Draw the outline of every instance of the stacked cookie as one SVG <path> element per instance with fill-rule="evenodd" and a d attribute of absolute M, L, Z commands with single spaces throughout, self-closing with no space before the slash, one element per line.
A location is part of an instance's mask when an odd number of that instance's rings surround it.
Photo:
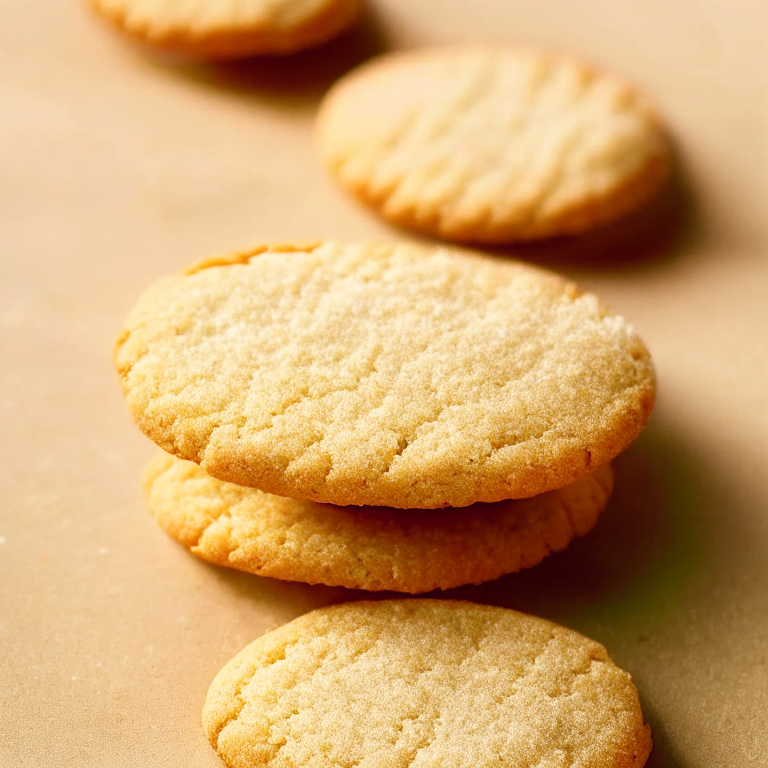
<path fill-rule="evenodd" d="M 129 406 L 139 427 L 166 452 L 154 460 L 145 476 L 150 506 L 163 528 L 207 560 L 259 574 L 316 583 L 416 593 L 488 580 L 533 564 L 592 527 L 611 493 L 610 461 L 638 435 L 653 409 L 654 377 L 648 353 L 631 327 L 590 296 L 553 274 L 524 265 L 446 249 L 411 246 L 327 243 L 266 247 L 197 265 L 181 276 L 166 278 L 148 289 L 130 315 L 116 347 L 116 363 Z"/>

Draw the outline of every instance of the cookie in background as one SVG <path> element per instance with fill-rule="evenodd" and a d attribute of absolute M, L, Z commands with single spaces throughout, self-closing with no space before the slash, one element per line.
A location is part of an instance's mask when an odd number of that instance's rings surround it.
<path fill-rule="evenodd" d="M 430 49 L 385 55 L 369 61 L 342 78 L 325 97 L 318 119 L 319 147 L 324 164 L 343 187 L 394 224 L 451 241 L 496 244 L 579 234 L 621 217 L 644 205 L 660 190 L 669 175 L 670 149 L 662 128 L 646 98 L 620 80 L 595 71 L 579 62 L 538 52 L 500 47 Z"/>
<path fill-rule="evenodd" d="M 320 45 L 347 30 L 359 19 L 363 0 L 234 0 L 227 2 L 214 0 L 85 0 L 94 11 L 134 38 L 163 50 L 206 59 L 231 59 L 262 55 L 288 54 Z"/>

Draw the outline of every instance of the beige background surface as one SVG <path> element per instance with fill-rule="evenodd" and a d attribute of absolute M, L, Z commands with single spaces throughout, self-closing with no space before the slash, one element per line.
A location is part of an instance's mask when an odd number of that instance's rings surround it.
<path fill-rule="evenodd" d="M 655 97 L 679 148 L 676 188 L 651 211 L 587 240 L 527 248 L 522 255 L 560 268 L 598 292 L 637 326 L 655 356 L 660 384 L 659 406 L 646 433 L 617 463 L 617 494 L 594 534 L 537 569 L 453 594 L 527 610 L 569 625 L 605 643 L 616 661 L 634 673 L 657 746 L 649 764 L 655 768 L 742 768 L 768 765 L 768 209 L 768 69 L 765 50 L 768 6 L 763 0 L 515 0 L 379 0 L 362 31 L 321 51 L 291 59 L 216 68 L 158 60 L 117 38 L 71 0 L 0 0 L 0 389 L 0 766 L 220 766 L 200 731 L 199 714 L 209 682 L 225 660 L 262 632 L 318 605 L 361 596 L 341 590 L 295 585 L 224 571 L 198 561 L 163 536 L 144 510 L 138 475 L 153 449 L 130 423 L 110 363 L 111 343 L 126 311 L 148 282 L 199 258 L 266 240 L 322 237 L 395 239 L 402 236 L 347 200 L 325 177 L 312 150 L 312 120 L 320 96 L 337 75 L 375 50 L 461 41 L 521 42 L 577 53 L 640 84 Z"/>

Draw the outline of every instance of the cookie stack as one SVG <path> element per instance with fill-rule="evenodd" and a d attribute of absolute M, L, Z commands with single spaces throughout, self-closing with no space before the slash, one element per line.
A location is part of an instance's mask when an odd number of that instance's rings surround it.
<path fill-rule="evenodd" d="M 648 352 L 631 327 L 590 295 L 553 274 L 525 265 L 441 247 L 328 243 L 308 245 L 277 245 L 205 262 L 149 287 L 133 310 L 117 343 L 116 362 L 128 404 L 139 427 L 165 451 L 152 462 L 145 477 L 150 507 L 161 526 L 202 558 L 262 575 L 355 588 L 418 593 L 488 580 L 533 564 L 591 528 L 609 498 L 612 482 L 609 462 L 637 436 L 651 414 L 655 379 Z"/>
<path fill-rule="evenodd" d="M 534 565 L 592 528 L 613 490 L 610 462 L 635 439 L 651 415 L 655 386 L 650 357 L 631 325 L 557 275 L 521 263 L 446 248 L 325 242 L 267 246 L 209 261 L 150 286 L 129 316 L 114 355 L 128 405 L 139 427 L 163 449 L 148 466 L 144 480 L 150 509 L 163 529 L 197 555 L 212 562 L 279 579 L 415 594 L 482 582 Z M 223 668 L 209 690 L 203 716 L 204 732 L 227 765 L 497 768 L 501 766 L 640 768 L 652 745 L 631 677 L 613 664 L 602 646 L 562 627 L 508 610 L 447 600 L 390 600 L 322 608 L 260 638 Z M 634 90 L 577 62 L 528 51 L 482 47 L 391 54 L 367 64 L 341 79 L 325 97 L 318 120 L 320 155 L 339 183 L 393 224 L 456 242 L 501 243 L 579 234 L 642 206 L 662 185 L 669 171 L 669 147 L 649 106 Z M 160 0 L 88 0 L 96 10 L 141 40 L 206 59 L 288 52 L 319 44 L 350 26 L 359 15 L 361 0 L 239 0 L 227 4 Z"/>

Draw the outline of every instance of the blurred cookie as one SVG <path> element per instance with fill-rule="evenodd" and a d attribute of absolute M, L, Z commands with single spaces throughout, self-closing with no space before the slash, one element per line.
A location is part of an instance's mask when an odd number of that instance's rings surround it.
<path fill-rule="evenodd" d="M 413 246 L 327 243 L 315 246 L 274 246 L 204 263 L 184 275 L 165 278 L 147 289 L 129 316 L 116 346 L 116 364 L 130 409 L 140 428 L 167 452 L 198 463 L 213 477 L 276 494 L 335 504 L 418 508 L 455 507 L 532 496 L 566 485 L 613 459 L 639 434 L 652 410 L 655 385 L 649 354 L 632 328 L 598 301 L 556 275 L 515 262 L 444 249 Z"/>
<path fill-rule="evenodd" d="M 205 474 L 197 465 L 160 452 L 146 468 L 145 485 L 150 511 L 166 532 L 204 560 L 263 576 L 356 589 L 419 593 L 488 581 L 539 563 L 550 553 L 564 549 L 575 538 L 591 530 L 608 501 L 612 488 L 612 474 L 609 464 L 569 486 L 528 499 L 504 501 L 458 509 L 434 510 L 401 510 L 367 507 L 339 507 L 266 494 L 257 490 L 220 481 Z"/>
<path fill-rule="evenodd" d="M 451 240 L 493 243 L 527 240 L 580 233 L 616 218 L 643 204 L 658 190 L 668 175 L 669 150 L 659 125 L 645 100 L 621 81 L 596 73 L 582 64 L 534 52 L 499 48 L 448 49 L 389 54 L 366 64 L 341 79 L 326 96 L 318 121 L 320 149 L 325 164 L 344 187 L 398 225 Z"/>
<path fill-rule="evenodd" d="M 382 767 L 447 766 L 454 768 L 517 768 L 521 766 L 599 768 L 642 768 L 653 746 L 630 675 L 615 666 L 603 646 L 569 629 L 515 611 L 459 601 L 415 599 L 351 603 L 315 610 L 257 639 L 224 667 L 211 684 L 202 714 L 206 736 L 229 767 L 266 766 Z"/>
<path fill-rule="evenodd" d="M 111 21 L 124 31 L 145 42 L 172 51 L 203 58 L 234 58 L 265 54 L 285 54 L 321 44 L 345 30 L 357 20 L 363 0 L 232 0 L 225 2 L 218 0 L 87 0 L 94 10 Z"/>

